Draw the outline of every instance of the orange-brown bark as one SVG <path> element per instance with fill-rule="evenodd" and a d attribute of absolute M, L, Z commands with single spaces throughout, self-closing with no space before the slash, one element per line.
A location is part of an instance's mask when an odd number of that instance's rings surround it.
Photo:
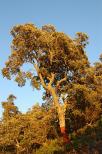
<path fill-rule="evenodd" d="M 63 137 L 63 142 L 66 144 L 70 144 L 70 139 L 67 133 L 66 132 L 66 128 L 64 127 L 60 127 L 61 134 Z"/>

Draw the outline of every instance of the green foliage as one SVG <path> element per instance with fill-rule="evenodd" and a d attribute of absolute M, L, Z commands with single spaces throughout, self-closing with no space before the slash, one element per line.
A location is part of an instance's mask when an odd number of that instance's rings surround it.
<path fill-rule="evenodd" d="M 13 101 L 15 101 L 13 100 L 17 98 L 15 96 L 11 94 L 12 95 L 8 95 L 10 96 L 8 97 L 6 102 L 2 102 L 2 106 L 4 110 L 3 115 L 3 120 L 6 121 L 14 117 L 15 117 L 20 114 L 20 113 L 17 107 L 15 106 Z"/>
<path fill-rule="evenodd" d="M 35 154 L 64 154 L 64 148 L 61 144 L 61 140 L 58 144 L 58 140 L 51 140 L 49 141 L 48 141 L 45 143 L 43 145 L 40 149 L 37 150 Z"/>
<path fill-rule="evenodd" d="M 4 151 L 5 153 L 6 154 L 9 152 L 13 153 L 12 154 L 16 153 L 19 154 L 17 153 L 23 154 L 21 153 L 27 154 L 31 153 L 32 154 L 57 154 L 55 153 L 61 154 L 65 154 L 65 150 L 63 145 L 63 141 L 58 131 L 58 125 L 55 125 L 56 117 L 54 112 L 56 111 L 48 109 L 49 110 L 44 107 L 39 106 L 38 102 L 34 107 L 25 114 L 20 113 L 15 116 L 11 116 L 8 120 L 3 119 L 0 123 L 0 151 Z M 78 131 L 74 131 L 74 128 L 73 130 L 70 134 L 70 136 L 74 149 L 77 151 L 81 150 L 84 151 L 83 147 L 86 146 L 92 148 L 96 148 L 96 145 L 98 145 L 98 142 L 102 140 L 102 118 L 101 118 L 93 124 L 95 125 L 86 125 L 83 127 L 76 130 Z M 66 145 L 66 149 L 70 152 L 72 147 L 68 147 L 71 145 Z M 73 123 L 73 127 L 77 127 L 75 123 Z M 79 118 L 77 124 L 81 121 L 80 120 Z M 70 122 L 70 126 L 72 125 Z M 70 121 L 73 122 L 73 121 L 74 120 Z"/>
<path fill-rule="evenodd" d="M 95 147 L 92 145 L 97 144 L 98 140 L 102 140 L 101 136 L 102 128 L 101 121 L 100 119 L 102 115 L 102 54 L 100 57 L 100 61 L 91 66 L 86 55 L 85 48 L 88 43 L 88 37 L 85 33 L 77 32 L 75 39 L 70 38 L 69 36 L 61 32 L 57 32 L 54 26 L 50 25 L 45 25 L 40 29 L 32 24 L 26 24 L 13 27 L 11 33 L 13 37 L 11 49 L 11 54 L 8 59 L 2 71 L 3 76 L 10 80 L 15 76 L 15 80 L 18 84 L 18 86 L 24 86 L 28 78 L 33 88 L 39 89 L 42 85 L 45 91 L 43 97 L 46 102 L 40 107 L 37 103 L 30 111 L 25 114 L 21 114 L 18 110 L 13 101 L 15 97 L 11 96 L 6 100 L 8 101 L 2 103 L 3 109 L 4 107 L 3 119 L 0 125 L 0 143 L 1 149 L 10 146 L 16 150 L 16 152 L 31 153 L 36 150 L 36 153 L 54 153 L 55 150 L 62 150 L 57 142 L 57 138 L 61 138 L 61 135 L 65 136 L 69 136 L 72 141 L 74 149 L 78 150 L 79 149 L 85 147 Z M 24 71 L 22 65 L 28 63 L 34 66 L 34 70 L 33 68 L 32 71 Z"/>
<path fill-rule="evenodd" d="M 15 150 L 14 151 L 27 153 L 27 151 L 30 152 L 32 152 L 33 148 L 35 149 L 39 147 L 47 140 L 48 136 L 50 136 L 50 138 L 55 138 L 56 135 L 54 131 L 54 126 L 52 125 L 52 121 L 54 120 L 51 112 L 50 111 L 46 111 L 44 108 L 39 106 L 39 104 L 36 104 L 32 109 L 25 114 L 21 114 L 21 113 L 14 115 L 16 116 L 11 116 L 8 118 L 4 118 L 2 122 L 1 124 L 0 122 L 0 149 L 4 150 L 4 147 L 6 151 L 9 148 L 7 147 L 12 147 L 10 148 Z M 52 135 L 50 135 L 48 134 L 53 130 Z M 12 110 L 12 106 L 8 106 L 11 107 Z M 7 103 L 4 104 L 8 104 L 8 101 Z M 5 109 L 4 112 L 5 114 Z"/>

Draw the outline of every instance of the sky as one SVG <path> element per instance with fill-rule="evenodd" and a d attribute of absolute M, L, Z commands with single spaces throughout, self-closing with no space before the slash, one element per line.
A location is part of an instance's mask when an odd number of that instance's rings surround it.
<path fill-rule="evenodd" d="M 89 38 L 89 42 L 90 42 L 86 49 L 86 52 L 90 62 L 92 64 L 96 61 L 98 61 L 99 56 L 102 52 L 102 0 L 0 0 L 0 102 L 5 101 L 9 94 L 14 94 L 17 98 L 14 105 L 18 106 L 20 111 L 25 112 L 30 108 L 37 102 L 42 103 L 42 90 L 40 91 L 33 90 L 28 81 L 26 85 L 26 86 L 21 88 L 17 86 L 17 84 L 12 80 L 10 81 L 2 77 L 1 70 L 5 65 L 5 62 L 10 54 L 11 50 L 10 49 L 10 45 L 12 41 L 12 38 L 10 34 L 10 30 L 11 30 L 13 26 L 20 24 L 31 23 L 33 23 L 40 28 L 42 26 L 46 24 L 54 24 L 57 30 L 62 32 L 62 31 L 74 38 L 76 32 L 84 32 L 88 34 Z M 0 103 L 0 117 L 2 114 L 2 108 Z"/>

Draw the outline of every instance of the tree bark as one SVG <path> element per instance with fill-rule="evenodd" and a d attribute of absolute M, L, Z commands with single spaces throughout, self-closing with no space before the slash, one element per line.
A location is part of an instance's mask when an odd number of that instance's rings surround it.
<path fill-rule="evenodd" d="M 60 131 L 63 138 L 63 142 L 66 144 L 70 144 L 70 140 L 68 134 L 66 132 L 65 117 L 65 112 L 59 102 L 59 98 L 56 93 L 55 88 L 52 88 L 50 85 L 49 90 L 51 93 L 53 98 L 54 104 L 55 108 L 56 107 L 58 115 L 59 121 Z"/>

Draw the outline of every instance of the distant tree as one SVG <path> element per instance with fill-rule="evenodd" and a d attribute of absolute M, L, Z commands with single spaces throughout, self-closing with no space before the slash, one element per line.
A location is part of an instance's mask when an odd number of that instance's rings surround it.
<path fill-rule="evenodd" d="M 15 96 L 11 94 L 12 95 L 9 95 L 6 102 L 2 102 L 2 106 L 4 110 L 3 113 L 3 120 L 6 121 L 15 116 L 21 113 L 19 111 L 17 107 L 17 106 L 14 105 L 14 99 L 16 99 L 16 97 Z"/>
<path fill-rule="evenodd" d="M 66 110 L 72 110 L 74 115 L 78 115 L 80 120 L 80 116 L 84 117 L 85 122 L 80 128 L 88 124 L 93 124 L 96 119 L 97 119 L 101 113 L 102 109 L 101 102 L 100 104 L 101 99 L 102 89 L 101 90 L 102 75 L 101 70 L 102 66 L 101 62 L 94 67 L 91 67 L 85 52 L 85 48 L 88 43 L 88 36 L 84 33 L 77 33 L 75 40 L 71 38 L 67 35 L 61 32 L 57 32 L 54 26 L 50 25 L 46 25 L 41 28 L 43 29 L 39 29 L 32 24 L 26 24 L 24 25 L 20 25 L 13 27 L 11 33 L 13 37 L 11 48 L 12 52 L 8 59 L 6 63 L 6 67 L 2 71 L 3 76 L 9 79 L 14 75 L 16 76 L 15 80 L 19 86 L 24 86 L 27 78 L 31 81 L 32 86 L 39 90 L 41 86 L 45 89 L 45 99 L 51 98 L 53 102 L 54 109 L 56 109 L 58 117 L 59 122 L 60 130 L 65 142 L 69 143 L 70 139 L 66 132 L 66 122 L 65 118 Z M 33 69 L 29 71 L 25 71 L 22 66 L 26 63 L 32 64 Z"/>

